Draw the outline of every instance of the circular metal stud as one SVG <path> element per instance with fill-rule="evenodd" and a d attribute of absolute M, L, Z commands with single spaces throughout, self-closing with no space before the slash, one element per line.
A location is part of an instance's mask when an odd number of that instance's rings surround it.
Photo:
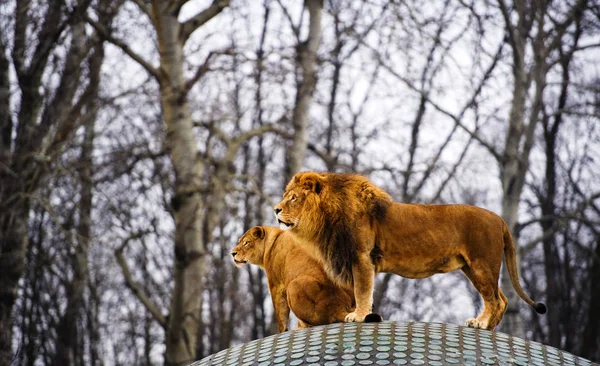
<path fill-rule="evenodd" d="M 430 365 L 434 366 L 453 365 L 569 365 L 596 366 L 600 365 L 549 346 L 499 333 L 447 324 L 411 322 L 407 323 L 383 322 L 381 323 L 339 323 L 282 333 L 229 348 L 194 363 L 190 366 L 231 365 L 339 365 L 345 366 L 358 365 Z"/>

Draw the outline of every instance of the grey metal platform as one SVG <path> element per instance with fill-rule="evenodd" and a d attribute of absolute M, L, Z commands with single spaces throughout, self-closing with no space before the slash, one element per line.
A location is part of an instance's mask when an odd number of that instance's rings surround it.
<path fill-rule="evenodd" d="M 504 365 L 599 365 L 550 346 L 510 336 L 506 334 L 448 324 L 414 322 L 400 323 L 390 321 L 379 323 L 339 323 L 286 332 L 232 347 L 207 357 L 191 365 L 196 366 L 221 365 L 324 365 L 328 366 L 343 365 Z"/>

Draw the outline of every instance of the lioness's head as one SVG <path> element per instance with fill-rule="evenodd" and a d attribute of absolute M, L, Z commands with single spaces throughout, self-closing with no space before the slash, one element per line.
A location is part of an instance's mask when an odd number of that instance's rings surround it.
<path fill-rule="evenodd" d="M 273 208 L 281 230 L 294 230 L 300 228 L 308 229 L 314 225 L 316 221 L 321 219 L 322 211 L 318 209 L 321 191 L 325 188 L 327 178 L 323 175 L 312 172 L 297 173 L 287 185 L 282 201 Z"/>
<path fill-rule="evenodd" d="M 264 228 L 260 226 L 255 226 L 242 235 L 238 242 L 237 246 L 230 252 L 237 267 L 241 267 L 248 263 L 263 266 L 264 262 L 265 243 L 266 233 Z"/>

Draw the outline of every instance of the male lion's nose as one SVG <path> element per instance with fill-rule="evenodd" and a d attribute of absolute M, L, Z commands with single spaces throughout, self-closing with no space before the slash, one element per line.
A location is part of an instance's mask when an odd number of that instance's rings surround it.
<path fill-rule="evenodd" d="M 234 258 L 236 256 L 237 252 L 231 252 L 231 254 Z"/>
<path fill-rule="evenodd" d="M 276 215 L 283 210 L 280 208 L 275 208 L 274 211 Z"/>

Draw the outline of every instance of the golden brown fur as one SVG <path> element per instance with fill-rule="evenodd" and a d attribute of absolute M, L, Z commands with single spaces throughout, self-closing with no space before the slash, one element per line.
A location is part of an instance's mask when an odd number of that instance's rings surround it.
<path fill-rule="evenodd" d="M 521 298 L 541 313 L 545 313 L 545 306 L 530 299 L 523 291 L 518 281 L 513 240 L 504 221 L 498 215 L 481 208 L 465 205 L 424 205 L 393 202 L 390 196 L 363 176 L 350 174 L 304 172 L 294 176 L 288 185 L 281 201 L 274 209 L 281 228 L 290 232 L 298 242 L 323 260 L 327 274 L 338 283 L 353 285 L 357 306 L 355 311 L 347 316 L 346 321 L 362 321 L 372 306 L 373 281 L 375 273 L 384 272 L 394 273 L 409 278 L 425 278 L 437 273 L 443 273 L 461 269 L 483 297 L 484 309 L 477 318 L 467 320 L 467 325 L 478 328 L 494 329 L 501 320 L 508 302 L 498 285 L 499 272 L 504 252 L 513 286 Z"/>
<path fill-rule="evenodd" d="M 335 286 L 323 270 L 322 265 L 308 255 L 305 250 L 295 243 L 291 234 L 274 227 L 257 226 L 247 231 L 239 240 L 238 244 L 231 252 L 236 265 L 240 267 L 247 263 L 258 265 L 266 271 L 270 291 L 280 332 L 288 330 L 289 311 L 291 309 L 298 319 L 299 328 L 310 326 L 321 325 L 344 321 L 345 317 L 354 310 L 353 302 L 354 298 L 352 288 Z"/>

